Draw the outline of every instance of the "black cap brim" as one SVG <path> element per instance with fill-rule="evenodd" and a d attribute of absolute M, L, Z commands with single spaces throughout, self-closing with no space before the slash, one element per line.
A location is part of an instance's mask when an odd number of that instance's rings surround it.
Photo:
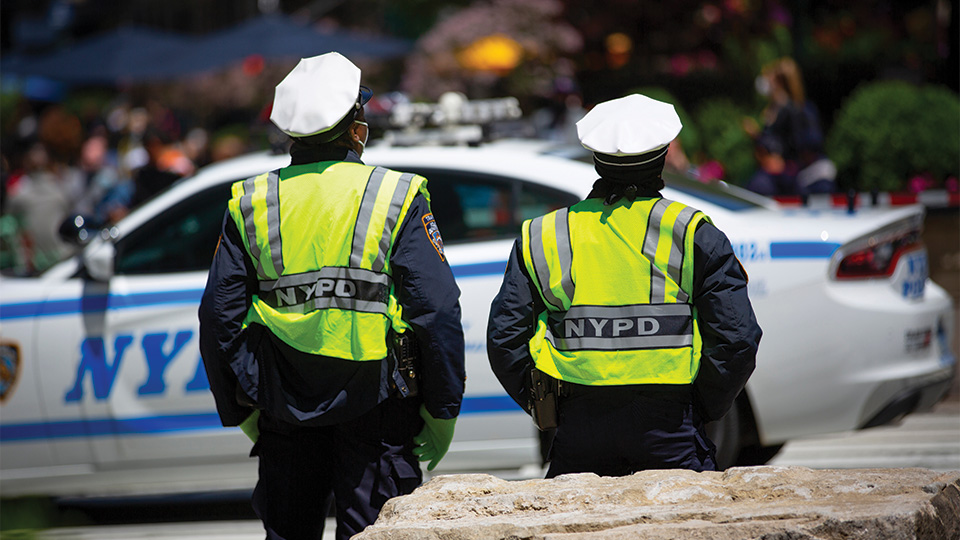
<path fill-rule="evenodd" d="M 361 106 L 364 106 L 372 97 L 373 93 L 371 89 L 365 86 L 361 85 L 360 87 L 359 100 Z"/>

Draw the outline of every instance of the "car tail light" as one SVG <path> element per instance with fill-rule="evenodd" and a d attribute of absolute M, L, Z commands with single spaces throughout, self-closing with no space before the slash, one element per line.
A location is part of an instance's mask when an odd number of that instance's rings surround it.
<path fill-rule="evenodd" d="M 840 248 L 834 256 L 833 275 L 836 279 L 863 279 L 888 277 L 892 275 L 902 254 L 922 247 L 921 237 L 922 227 L 922 215 L 917 215 L 897 222 L 847 244 Z"/>

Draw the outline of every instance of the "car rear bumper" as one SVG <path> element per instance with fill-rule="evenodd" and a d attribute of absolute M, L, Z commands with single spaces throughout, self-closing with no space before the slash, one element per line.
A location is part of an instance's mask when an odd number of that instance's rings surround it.
<path fill-rule="evenodd" d="M 951 330 L 956 324 L 949 311 L 937 319 L 933 349 L 939 353 L 939 369 L 901 382 L 900 388 L 893 387 L 889 383 L 876 389 L 861 413 L 861 428 L 866 428 L 884 425 L 911 413 L 927 411 L 947 395 L 957 374 L 957 359 L 950 348 L 951 339 L 955 339 Z"/>
<path fill-rule="evenodd" d="M 756 311 L 765 332 L 756 369 L 747 387 L 757 419 L 758 433 L 763 444 L 771 445 L 804 436 L 853 430 L 895 419 L 900 415 L 932 406 L 949 387 L 957 368 L 950 344 L 954 336 L 954 308 L 950 298 L 943 289 L 929 281 L 922 300 L 904 300 L 884 282 L 864 282 L 805 287 L 781 293 L 776 301 Z M 803 306 L 818 306 L 815 319 Z"/>
<path fill-rule="evenodd" d="M 937 381 L 931 382 L 921 386 L 903 391 L 892 398 L 878 411 L 861 425 L 859 429 L 864 429 L 884 425 L 899 419 L 908 414 L 927 411 L 943 399 L 949 393 L 953 380 L 956 375 L 956 363 L 949 376 Z"/>

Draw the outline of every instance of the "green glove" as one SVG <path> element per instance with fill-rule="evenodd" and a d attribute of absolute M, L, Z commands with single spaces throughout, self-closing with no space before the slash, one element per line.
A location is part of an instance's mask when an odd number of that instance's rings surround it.
<path fill-rule="evenodd" d="M 456 417 L 451 419 L 436 419 L 426 410 L 425 406 L 421 405 L 419 412 L 425 423 L 423 430 L 413 439 L 417 446 L 412 450 L 421 462 L 429 461 L 427 470 L 432 471 L 448 451 L 454 432 Z"/>
<path fill-rule="evenodd" d="M 256 443 L 259 437 L 258 421 L 260 414 L 260 410 L 256 410 L 248 416 L 239 426 L 245 435 L 254 443 Z"/>

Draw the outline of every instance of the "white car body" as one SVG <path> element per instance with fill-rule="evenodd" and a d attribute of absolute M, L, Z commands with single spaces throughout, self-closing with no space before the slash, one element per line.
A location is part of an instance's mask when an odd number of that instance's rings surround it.
<path fill-rule="evenodd" d="M 31 494 L 84 496 L 251 489 L 256 479 L 256 460 L 248 457 L 250 444 L 237 428 L 221 428 L 199 356 L 197 308 L 207 272 L 125 273 L 114 268 L 115 246 L 201 191 L 286 165 L 288 157 L 263 154 L 214 165 L 160 194 L 86 246 L 79 256 L 61 263 L 37 278 L 3 278 L 0 308 L 0 338 L 12 376 L 4 378 L 4 399 L 0 409 L 0 492 L 4 497 Z M 764 333 L 755 371 L 746 389 L 748 410 L 741 422 L 754 432 L 753 443 L 768 447 L 801 436 L 858 428 L 932 405 L 943 395 L 957 364 L 948 349 L 954 326 L 951 298 L 927 278 L 925 252 L 913 249 L 900 257 L 892 277 L 840 281 L 831 277 L 843 251 L 888 225 L 922 220 L 922 206 L 886 210 L 778 209 L 773 201 L 743 193 L 744 208 L 732 211 L 723 196 L 698 197 L 667 187 L 662 195 L 701 209 L 727 234 L 750 277 L 750 295 Z M 489 368 L 485 347 L 488 308 L 499 287 L 514 236 L 491 240 L 456 242 L 447 240 L 446 253 L 460 287 L 467 356 L 466 395 L 453 444 L 437 472 L 515 469 L 539 462 L 538 441 L 532 422 L 505 394 Z M 478 148 L 369 149 L 364 161 L 412 171 L 458 170 L 519 180 L 583 199 L 597 176 L 590 164 L 500 146 Z M 178 235 L 206 224 L 176 221 Z M 537 206 L 528 200 L 528 213 Z"/>

